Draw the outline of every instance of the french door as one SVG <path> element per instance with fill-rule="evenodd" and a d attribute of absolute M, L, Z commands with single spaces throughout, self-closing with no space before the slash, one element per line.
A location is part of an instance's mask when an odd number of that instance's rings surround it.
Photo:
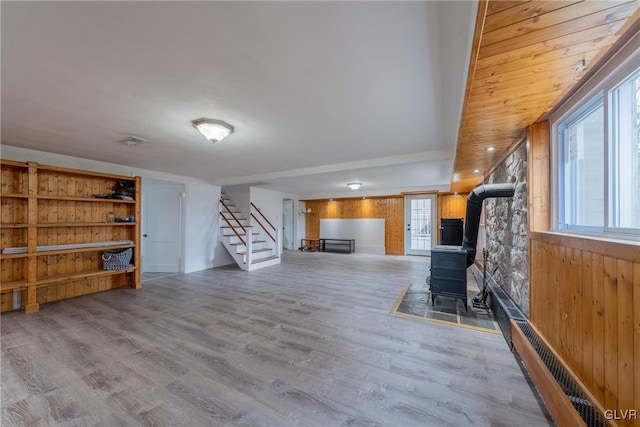
<path fill-rule="evenodd" d="M 436 194 L 426 194 L 422 195 L 405 195 L 405 255 L 415 255 L 430 256 L 432 246 L 435 244 L 436 222 Z"/>

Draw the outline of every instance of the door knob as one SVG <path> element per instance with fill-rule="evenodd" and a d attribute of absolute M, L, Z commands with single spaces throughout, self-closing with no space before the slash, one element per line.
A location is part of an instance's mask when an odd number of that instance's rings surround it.
<path fill-rule="evenodd" d="M 147 237 L 148 235 L 147 234 L 143 234 L 142 237 Z"/>

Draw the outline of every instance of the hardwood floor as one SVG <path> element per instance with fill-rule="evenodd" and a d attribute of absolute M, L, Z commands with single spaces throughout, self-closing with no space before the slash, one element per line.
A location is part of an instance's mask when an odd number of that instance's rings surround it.
<path fill-rule="evenodd" d="M 155 279 L 146 283 L 142 290 L 120 289 L 42 305 L 40 313 L 28 315 L 18 312 L 1 315 L 1 372 L 2 426 L 131 426 L 136 425 L 181 426 L 238 425 L 279 426 L 379 425 L 384 426 L 550 426 L 502 336 L 392 316 L 388 312 L 405 283 L 424 280 L 428 270 L 426 259 L 358 254 L 284 253 L 283 264 L 248 273 L 232 267 Z"/>

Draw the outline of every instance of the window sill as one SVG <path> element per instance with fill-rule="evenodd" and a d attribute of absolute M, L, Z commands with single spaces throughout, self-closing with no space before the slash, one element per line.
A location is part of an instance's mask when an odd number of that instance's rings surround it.
<path fill-rule="evenodd" d="M 546 243 L 562 246 L 625 260 L 640 263 L 640 240 L 607 237 L 600 235 L 563 231 L 531 231 L 530 236 L 531 240 Z"/>

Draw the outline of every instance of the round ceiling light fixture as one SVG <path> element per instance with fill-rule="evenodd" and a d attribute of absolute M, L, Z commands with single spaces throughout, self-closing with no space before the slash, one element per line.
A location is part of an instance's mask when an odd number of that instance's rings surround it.
<path fill-rule="evenodd" d="M 362 183 L 358 182 L 352 182 L 347 184 L 347 186 L 353 190 L 355 190 L 359 189 L 362 185 Z"/>
<path fill-rule="evenodd" d="M 220 120 L 201 118 L 192 122 L 194 127 L 204 136 L 213 143 L 220 142 L 234 131 L 234 127 L 226 122 Z"/>

